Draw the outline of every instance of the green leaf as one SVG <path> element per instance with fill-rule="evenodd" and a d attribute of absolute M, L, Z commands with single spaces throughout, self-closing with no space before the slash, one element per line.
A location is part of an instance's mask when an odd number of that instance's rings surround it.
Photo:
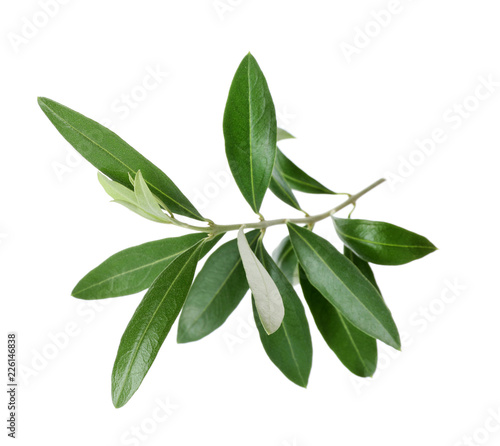
<path fill-rule="evenodd" d="M 206 254 L 220 238 L 206 239 L 207 234 L 201 233 L 196 233 L 178 237 L 164 239 L 146 243 L 123 250 L 111 256 L 80 280 L 72 292 L 72 296 L 82 299 L 101 299 L 122 296 L 137 293 L 149 287 L 157 276 L 178 256 L 202 240 L 207 239 L 204 245 L 202 255 Z"/>
<path fill-rule="evenodd" d="M 238 247 L 248 283 L 253 295 L 258 313 L 265 331 L 269 334 L 271 334 L 278 330 L 283 320 L 284 312 L 283 300 L 277 287 L 272 278 L 251 249 L 241 227 L 238 232 L 237 241 Z"/>
<path fill-rule="evenodd" d="M 126 404 L 139 387 L 152 364 L 159 350 L 184 304 L 194 276 L 202 242 L 201 241 L 174 259 L 155 280 L 139 305 L 127 327 L 122 337 L 112 372 L 112 394 L 113 404 L 118 408 Z"/>
<path fill-rule="evenodd" d="M 275 167 L 291 188 L 298 191 L 314 194 L 336 194 L 308 175 L 297 166 L 282 153 L 278 148 L 277 151 Z"/>
<path fill-rule="evenodd" d="M 165 215 L 162 210 L 159 203 L 157 198 L 153 195 L 144 179 L 140 170 L 138 170 L 136 176 L 134 180 L 134 191 L 138 206 L 140 207 L 148 213 L 153 215 L 160 219 L 165 218 Z"/>
<path fill-rule="evenodd" d="M 231 85 L 224 114 L 223 127 L 225 142 L 226 154 L 231 171 L 241 192 L 254 211 L 258 213 L 271 179 L 276 155 L 276 147 L 277 129 L 275 108 L 268 87 L 265 77 L 253 56 L 249 53 L 242 61 L 236 72 Z"/>
<path fill-rule="evenodd" d="M 300 268 L 300 281 L 304 296 L 319 330 L 328 345 L 335 353 L 341 362 L 353 373 L 362 377 L 366 377 L 373 376 L 376 369 L 377 361 L 377 349 L 376 340 L 359 330 L 340 314 L 332 304 L 326 299 L 321 294 L 317 289 L 312 286 L 303 270 Z"/>
<path fill-rule="evenodd" d="M 277 142 L 288 139 L 295 139 L 295 137 L 285 130 L 281 128 L 278 128 L 277 131 Z"/>
<path fill-rule="evenodd" d="M 137 205 L 129 202 L 118 200 L 113 200 L 112 202 L 119 204 L 127 208 L 133 212 L 149 220 L 160 223 L 169 223 L 170 219 L 165 215 L 165 217 L 161 219 L 146 212 L 141 208 Z"/>
<path fill-rule="evenodd" d="M 265 350 L 271 360 L 283 373 L 286 377 L 299 386 L 306 388 L 312 364 L 312 345 L 307 318 L 302 304 L 293 287 L 264 248 L 261 241 L 257 248 L 257 255 L 277 286 L 282 297 L 285 310 L 285 315 L 279 329 L 272 334 L 268 335 L 261 322 L 254 300 L 252 300 L 254 316 L 261 340 Z"/>
<path fill-rule="evenodd" d="M 379 292 L 381 295 L 380 289 L 377 283 L 373 272 L 368 262 L 365 261 L 352 252 L 348 247 L 344 246 L 344 254 L 360 271 L 374 286 Z"/>
<path fill-rule="evenodd" d="M 292 190 L 286 181 L 282 176 L 279 170 L 275 166 L 269 187 L 270 190 L 280 199 L 285 203 L 298 210 L 302 210 Z"/>
<path fill-rule="evenodd" d="M 118 182 L 125 186 L 129 187 L 129 173 L 136 174 L 140 168 L 148 185 L 156 196 L 165 203 L 172 212 L 203 221 L 203 217 L 199 213 L 168 176 L 113 132 L 100 124 L 61 104 L 46 98 L 38 98 L 38 102 L 42 110 L 60 133 L 77 151 L 100 171 L 113 180 Z"/>
<path fill-rule="evenodd" d="M 289 236 L 286 236 L 274 251 L 272 256 L 274 260 L 283 273 L 292 285 L 296 285 L 298 282 L 298 263 L 297 258 L 293 249 Z"/>
<path fill-rule="evenodd" d="M 300 265 L 304 270 L 310 283 L 351 323 L 365 333 L 380 340 L 397 349 L 401 346 L 398 331 L 390 312 L 377 289 L 361 273 L 358 268 L 326 240 L 310 231 L 288 222 L 288 227 L 291 241 Z"/>
<path fill-rule="evenodd" d="M 355 253 L 362 259 L 368 262 L 385 265 L 401 265 L 423 257 L 431 253 L 437 249 L 427 238 L 394 225 L 385 222 L 351 219 L 344 219 L 333 217 L 335 228 L 341 240 Z"/>
<path fill-rule="evenodd" d="M 179 320 L 177 339 L 178 343 L 184 343 L 198 340 L 209 334 L 222 325 L 238 305 L 249 289 L 241 259 L 235 239 L 226 243 L 219 248 L 208 258 L 203 267 L 196 277 L 188 295 Z M 256 244 L 260 234 L 260 230 L 255 230 L 245 234 L 249 244 L 252 249 Z"/>
<path fill-rule="evenodd" d="M 117 201 L 133 203 L 137 205 L 136 197 L 134 191 L 123 185 L 106 177 L 106 176 L 99 172 L 98 173 L 98 180 L 101 185 L 107 194 L 112 198 Z"/>

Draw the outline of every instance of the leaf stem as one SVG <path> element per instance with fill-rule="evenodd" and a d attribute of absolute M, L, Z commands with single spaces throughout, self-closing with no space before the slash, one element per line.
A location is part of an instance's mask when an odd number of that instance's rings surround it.
<path fill-rule="evenodd" d="M 238 230 L 243 226 L 249 229 L 265 229 L 272 226 L 281 225 L 291 222 L 291 223 L 312 225 L 331 216 L 339 211 L 352 204 L 356 204 L 357 200 L 384 182 L 385 178 L 381 178 L 354 195 L 348 197 L 348 199 L 335 207 L 327 211 L 322 213 L 301 218 L 285 218 L 270 220 L 263 220 L 258 222 L 233 224 L 227 225 L 220 225 L 210 222 L 209 227 L 194 226 L 175 219 L 171 223 L 184 228 L 208 233 L 213 236 L 226 232 Z"/>

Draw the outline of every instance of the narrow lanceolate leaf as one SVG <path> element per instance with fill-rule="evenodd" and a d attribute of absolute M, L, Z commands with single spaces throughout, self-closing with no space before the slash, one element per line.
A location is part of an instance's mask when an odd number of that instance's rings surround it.
<path fill-rule="evenodd" d="M 371 263 L 387 265 L 401 265 L 423 257 L 431 253 L 437 249 L 427 238 L 389 223 L 375 221 L 352 219 L 343 219 L 334 217 L 333 219 L 336 231 L 343 242 L 347 246 L 362 259 Z"/>
<path fill-rule="evenodd" d="M 285 311 L 282 298 L 278 289 L 272 278 L 251 249 L 245 236 L 242 227 L 238 232 L 237 240 L 238 248 L 242 261 L 248 283 L 253 295 L 258 313 L 263 326 L 267 334 L 271 334 L 278 330 L 282 323 Z"/>
<path fill-rule="evenodd" d="M 226 153 L 231 171 L 241 192 L 254 211 L 258 212 L 271 179 L 276 153 L 277 126 L 275 109 L 265 77 L 253 56 L 249 53 L 243 60 L 236 72 L 231 85 L 224 114 L 223 125 Z"/>
<path fill-rule="evenodd" d="M 202 240 L 206 238 L 206 234 L 199 233 L 159 240 L 132 247 L 119 252 L 110 257 L 81 279 L 72 292 L 72 296 L 83 299 L 101 299 L 122 296 L 137 293 L 149 287 L 157 276 L 178 256 Z M 204 254 L 213 244 L 218 240 L 207 240 L 203 247 Z"/>
<path fill-rule="evenodd" d="M 152 193 L 144 179 L 140 170 L 138 170 L 134 182 L 134 191 L 138 206 L 140 207 L 148 213 L 153 215 L 159 218 L 165 218 L 165 215 L 162 210 L 159 203 L 157 198 Z"/>
<path fill-rule="evenodd" d="M 144 181 L 141 176 L 134 191 L 132 191 L 121 184 L 110 179 L 98 172 L 98 180 L 108 194 L 114 199 L 113 202 L 120 204 L 141 216 L 152 221 L 163 223 L 171 223 L 171 218 L 163 212 L 158 201 L 153 195 Z M 138 176 L 140 175 L 140 171 L 138 171 Z"/>
<path fill-rule="evenodd" d="M 275 166 L 281 175 L 291 188 L 298 191 L 315 194 L 334 194 L 336 193 L 327 188 L 304 172 L 290 160 L 277 148 L 276 161 Z"/>
<path fill-rule="evenodd" d="M 275 166 L 269 187 L 270 190 L 280 199 L 285 203 L 298 210 L 302 210 L 301 209 L 300 205 L 292 190 L 289 185 L 283 177 L 277 167 Z"/>
<path fill-rule="evenodd" d="M 113 132 L 100 124 L 61 104 L 46 98 L 37 98 L 40 107 L 63 137 L 85 158 L 99 170 L 111 179 L 129 187 L 129 172 L 135 175 L 140 168 L 148 185 L 154 194 L 167 205 L 172 212 L 203 221 L 203 218 L 167 175 L 158 168 Z"/>
<path fill-rule="evenodd" d="M 373 375 L 376 369 L 377 361 L 377 349 L 376 340 L 359 330 L 353 325 L 326 299 L 321 294 L 318 290 L 311 285 L 302 268 L 300 274 L 300 281 L 304 296 L 319 330 L 328 345 L 335 353 L 341 362 L 353 373 L 362 377 L 368 377 Z"/>
<path fill-rule="evenodd" d="M 200 242 L 175 258 L 155 280 L 139 305 L 127 327 L 122 337 L 113 369 L 112 376 L 112 397 L 115 407 L 122 407 L 133 395 L 139 387 L 152 364 L 161 346 L 170 330 L 184 303 L 193 279 L 201 245 L 204 242 Z"/>
<path fill-rule="evenodd" d="M 371 267 L 370 267 L 369 263 L 360 258 L 349 249 L 348 247 L 344 246 L 344 254 L 360 271 L 374 286 L 379 292 L 381 295 L 380 289 L 377 283 L 373 272 Z"/>
<path fill-rule="evenodd" d="M 262 325 L 254 300 L 252 301 L 255 320 L 264 349 L 273 363 L 294 383 L 303 387 L 307 386 L 309 376 L 312 364 L 312 345 L 308 322 L 303 306 L 293 287 L 264 248 L 261 241 L 257 248 L 257 254 L 262 263 L 276 284 L 282 297 L 285 310 L 285 315 L 279 329 L 269 336 Z"/>
<path fill-rule="evenodd" d="M 201 339 L 221 326 L 238 305 L 247 292 L 249 288 L 239 252 L 236 239 L 226 243 L 219 248 L 208 258 L 203 267 L 196 277 L 188 295 L 179 320 L 177 339 L 179 343 L 191 342 Z M 255 230 L 245 234 L 251 249 L 255 246 L 260 234 L 260 230 Z"/>
<path fill-rule="evenodd" d="M 98 180 L 101 185 L 105 191 L 109 196 L 115 200 L 125 202 L 133 203 L 137 204 L 135 195 L 134 191 L 118 182 L 112 180 L 108 178 L 100 172 L 98 172 Z"/>
<path fill-rule="evenodd" d="M 292 244 L 300 265 L 304 270 L 309 281 L 346 319 L 363 332 L 382 341 L 395 348 L 400 350 L 400 340 L 397 328 L 390 313 L 379 292 L 366 277 L 362 275 L 357 267 L 326 240 L 310 231 L 288 222 L 289 232 Z"/>
<path fill-rule="evenodd" d="M 296 285 L 298 282 L 298 263 L 297 258 L 293 249 L 289 236 L 286 236 L 274 251 L 272 256 L 274 260 L 283 273 L 292 285 Z"/>
<path fill-rule="evenodd" d="M 296 138 L 287 131 L 281 128 L 278 128 L 277 131 L 277 140 L 278 142 L 282 140 L 289 139 L 294 139 Z"/>

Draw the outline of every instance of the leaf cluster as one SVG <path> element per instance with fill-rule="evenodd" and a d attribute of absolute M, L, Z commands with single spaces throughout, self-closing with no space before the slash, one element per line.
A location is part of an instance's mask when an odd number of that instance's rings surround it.
<path fill-rule="evenodd" d="M 252 309 L 263 347 L 270 359 L 287 378 L 303 387 L 307 386 L 312 363 L 312 344 L 309 326 L 303 302 L 307 304 L 316 325 L 327 344 L 350 372 L 363 377 L 372 376 L 377 366 L 377 339 L 398 350 L 401 346 L 398 330 L 374 277 L 370 264 L 401 265 L 423 257 L 437 248 L 424 237 L 386 222 L 335 217 L 335 211 L 348 204 L 355 204 L 355 196 L 351 196 L 344 205 L 318 216 L 270 221 L 266 221 L 259 211 L 268 189 L 286 204 L 303 212 L 295 193 L 337 195 L 333 191 L 310 176 L 289 159 L 278 147 L 279 141 L 294 137 L 277 126 L 275 109 L 267 82 L 255 58 L 249 53 L 238 67 L 230 88 L 223 120 L 226 156 L 233 176 L 245 200 L 261 220 L 256 224 L 217 225 L 211 220 L 204 218 L 167 175 L 114 133 L 96 122 L 52 100 L 39 97 L 39 105 L 56 128 L 75 149 L 98 169 L 98 180 L 115 202 L 156 223 L 177 225 L 196 232 L 182 236 L 153 241 L 121 251 L 107 259 L 81 279 L 72 292 L 73 297 L 90 300 L 123 296 L 147 290 L 122 336 L 112 373 L 112 398 L 116 408 L 125 405 L 140 386 L 174 323 L 178 319 L 177 342 L 184 343 L 200 340 L 221 326 L 250 291 Z M 338 251 L 329 241 L 313 232 L 315 222 L 330 217 L 334 228 L 344 246 L 344 252 Z M 267 227 L 285 223 L 289 233 L 271 255 L 266 251 L 263 240 Z M 224 234 L 237 229 L 237 236 L 213 250 Z M 210 255 L 196 275 L 198 263 L 210 252 Z M 197 225 L 180 220 L 179 216 L 194 219 Z M 304 300 L 295 289 L 299 284 Z"/>

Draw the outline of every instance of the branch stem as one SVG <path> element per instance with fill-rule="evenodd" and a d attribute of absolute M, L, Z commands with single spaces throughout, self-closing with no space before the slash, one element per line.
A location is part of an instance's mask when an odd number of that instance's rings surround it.
<path fill-rule="evenodd" d="M 171 223 L 181 227 L 197 231 L 206 232 L 213 236 L 226 232 L 238 230 L 243 226 L 249 229 L 265 229 L 272 226 L 283 225 L 289 222 L 297 224 L 305 224 L 309 225 L 314 224 L 329 217 L 348 206 L 352 204 L 356 204 L 357 200 L 384 182 L 385 178 L 381 178 L 364 189 L 353 195 L 343 202 L 335 207 L 325 212 L 318 214 L 300 218 L 286 218 L 270 220 L 263 220 L 258 222 L 224 225 L 220 225 L 211 223 L 208 227 L 195 226 L 176 220 Z"/>

